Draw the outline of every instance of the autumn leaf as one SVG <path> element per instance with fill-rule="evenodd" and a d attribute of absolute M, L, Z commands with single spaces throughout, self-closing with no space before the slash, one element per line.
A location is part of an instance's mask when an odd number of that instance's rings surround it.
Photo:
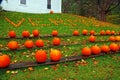
<path fill-rule="evenodd" d="M 57 70 L 57 67 L 55 66 L 51 66 L 51 67 L 53 70 Z"/>
<path fill-rule="evenodd" d="M 31 67 L 29 67 L 28 70 L 32 71 L 35 70 Z"/>

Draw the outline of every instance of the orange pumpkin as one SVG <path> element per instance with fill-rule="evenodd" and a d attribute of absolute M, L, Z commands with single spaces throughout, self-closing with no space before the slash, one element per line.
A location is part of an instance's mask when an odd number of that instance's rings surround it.
<path fill-rule="evenodd" d="M 114 51 L 115 52 L 119 50 L 119 48 L 117 44 L 113 43 L 111 43 L 109 47 L 111 51 Z"/>
<path fill-rule="evenodd" d="M 120 51 L 120 44 L 118 46 Z"/>
<path fill-rule="evenodd" d="M 116 41 L 120 41 L 120 36 L 116 36 L 115 39 Z"/>
<path fill-rule="evenodd" d="M 91 35 L 89 38 L 90 43 L 91 42 L 95 42 L 96 38 L 95 36 Z"/>
<path fill-rule="evenodd" d="M 36 28 L 36 30 L 32 30 L 34 31 L 32 32 L 34 37 L 38 37 L 39 36 L 39 32 Z"/>
<path fill-rule="evenodd" d="M 0 55 L 0 68 L 4 68 L 8 66 L 9 66 L 10 62 L 10 57 L 7 55 Z"/>
<path fill-rule="evenodd" d="M 95 35 L 95 31 L 93 30 L 91 30 L 90 33 L 90 35 Z"/>
<path fill-rule="evenodd" d="M 16 41 L 10 41 L 8 44 L 8 48 L 12 50 L 16 50 L 18 47 L 18 42 Z"/>
<path fill-rule="evenodd" d="M 100 35 L 105 35 L 105 31 L 103 30 L 101 30 L 100 33 Z"/>
<path fill-rule="evenodd" d="M 104 44 L 104 45 L 101 46 L 101 51 L 107 53 L 110 51 L 110 50 L 109 46 L 108 46 Z"/>
<path fill-rule="evenodd" d="M 95 45 L 96 46 L 92 46 L 91 49 L 92 54 L 96 55 L 101 53 L 101 48 L 99 46 Z"/>
<path fill-rule="evenodd" d="M 53 45 L 56 46 L 60 45 L 60 38 L 54 38 L 52 41 Z"/>
<path fill-rule="evenodd" d="M 37 47 L 43 47 L 44 45 L 44 44 L 43 40 L 40 39 L 36 41 L 35 44 Z"/>
<path fill-rule="evenodd" d="M 22 34 L 23 37 L 29 37 L 30 35 L 29 31 L 25 30 L 27 31 L 23 31 Z"/>
<path fill-rule="evenodd" d="M 24 44 L 25 47 L 28 48 L 33 48 L 34 44 L 32 40 L 27 40 Z"/>
<path fill-rule="evenodd" d="M 111 34 L 110 30 L 106 30 L 106 35 L 111 35 Z"/>
<path fill-rule="evenodd" d="M 58 36 L 58 31 L 57 30 L 53 30 L 52 32 L 52 36 Z"/>
<path fill-rule="evenodd" d="M 82 32 L 83 35 L 87 35 L 88 31 L 89 30 L 84 29 Z"/>
<path fill-rule="evenodd" d="M 15 38 L 16 36 L 16 35 L 15 31 L 9 31 L 8 36 L 11 38 Z"/>
<path fill-rule="evenodd" d="M 110 36 L 109 39 L 109 41 L 115 41 L 115 37 L 114 36 Z"/>
<path fill-rule="evenodd" d="M 38 50 L 35 55 L 35 58 L 37 62 L 42 63 L 46 62 L 47 58 L 47 54 L 45 50 Z"/>
<path fill-rule="evenodd" d="M 91 54 L 91 49 L 88 47 L 84 47 L 82 50 L 82 55 L 86 56 L 90 56 Z"/>
<path fill-rule="evenodd" d="M 115 35 L 115 31 L 111 31 L 111 34 L 114 35 Z"/>
<path fill-rule="evenodd" d="M 76 36 L 80 35 L 79 34 L 79 32 L 80 31 L 77 30 L 73 31 L 73 35 Z"/>
<path fill-rule="evenodd" d="M 117 33 L 120 35 L 120 32 Z"/>
<path fill-rule="evenodd" d="M 59 61 L 61 59 L 62 55 L 60 51 L 55 49 L 52 49 L 50 53 L 50 60 L 53 61 Z"/>
<path fill-rule="evenodd" d="M 55 12 L 52 10 L 50 10 L 50 14 L 53 14 Z"/>

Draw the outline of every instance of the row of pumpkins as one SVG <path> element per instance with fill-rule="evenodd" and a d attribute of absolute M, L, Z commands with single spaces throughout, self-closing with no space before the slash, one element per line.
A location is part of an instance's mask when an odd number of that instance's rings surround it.
<path fill-rule="evenodd" d="M 100 35 L 106 35 L 104 34 L 109 35 L 115 35 L 117 33 L 115 31 L 105 30 L 107 31 L 101 30 L 100 33 Z M 30 37 L 30 32 L 26 30 L 22 32 L 22 37 L 27 38 L 25 37 Z M 11 38 L 15 38 L 16 36 L 16 35 L 15 31 L 9 31 L 8 36 Z M 35 31 L 34 29 L 32 33 L 34 37 L 38 37 L 40 33 L 37 29 Z M 74 30 L 72 34 L 75 36 L 78 36 L 80 34 L 78 30 Z M 52 32 L 52 36 L 58 36 L 58 31 L 57 30 L 53 30 Z M 83 31 L 82 29 L 82 34 L 85 35 L 89 34 L 88 33 L 88 30 L 84 29 Z M 93 30 L 91 30 L 90 33 L 90 35 L 95 35 L 97 33 Z M 119 32 L 119 34 L 120 34 L 120 33 Z"/>
<path fill-rule="evenodd" d="M 120 50 L 120 45 L 119 45 L 115 43 L 111 43 L 108 47 L 108 45 L 105 45 L 105 44 L 100 47 L 96 45 L 92 46 L 91 48 L 87 47 L 82 48 L 81 52 L 83 56 L 89 56 L 93 54 L 93 55 L 97 55 L 101 53 L 101 52 L 108 53 L 111 51 L 116 52 L 119 50 Z M 45 50 L 40 50 L 36 51 L 36 52 L 35 56 L 36 62 L 41 63 L 42 63 L 46 62 L 47 58 L 47 54 Z M 62 54 L 60 50 L 52 49 L 51 48 L 50 55 L 50 60 L 53 61 L 58 61 L 62 58 Z M 10 65 L 10 57 L 9 56 L 4 54 L 3 56 L 1 53 L 0 58 L 0 68 L 4 68 Z"/>
<path fill-rule="evenodd" d="M 111 46 L 103 45 L 100 47 L 96 45 L 91 47 L 92 48 L 86 47 L 84 47 L 81 52 L 82 52 L 82 55 L 86 56 L 90 56 L 92 54 L 96 55 L 101 53 L 102 52 L 108 53 L 109 51 L 113 51 L 115 52 L 119 50 L 120 48 L 120 46 L 117 44 L 113 43 L 111 44 L 109 45 Z M 42 63 L 46 62 L 47 58 L 47 54 L 45 50 L 38 50 L 35 55 L 36 62 L 41 63 Z M 4 54 L 0 54 L 0 68 L 4 68 L 10 65 L 10 60 L 11 60 L 9 56 Z M 54 49 L 52 51 L 51 49 L 50 56 L 50 60 L 53 61 L 59 61 L 62 57 L 61 51 Z M 19 47 L 17 42 L 15 41 L 10 41 L 8 44 L 8 48 L 12 50 L 14 50 L 18 48 Z M 34 44 L 32 41 L 33 40 L 27 40 L 24 44 L 26 48 L 32 48 Z M 90 42 L 94 42 L 96 40 L 95 36 L 92 35 L 95 35 L 95 31 L 93 30 L 91 30 L 90 33 L 92 36 L 89 37 L 89 40 Z M 107 30 L 106 33 L 103 29 L 100 33 L 100 35 L 106 35 L 104 34 L 110 35 L 110 34 L 114 35 L 115 33 L 115 31 L 113 31 Z M 60 38 L 54 38 L 53 41 L 53 45 L 57 46 L 60 45 Z M 41 40 L 37 40 L 36 42 L 36 46 L 38 47 L 42 47 L 44 46 L 44 42 Z M 8 35 L 9 35 L 10 38 L 14 38 L 16 37 L 16 33 L 14 31 L 10 31 Z M 29 37 L 30 35 L 29 31 L 23 31 L 22 34 L 23 37 Z M 39 31 L 37 30 L 33 30 L 33 33 L 34 37 L 38 37 L 39 35 Z M 78 30 L 74 30 L 76 31 L 73 31 L 73 34 L 74 36 L 78 36 L 79 35 L 79 31 Z M 53 36 L 57 36 L 58 35 L 58 31 L 56 30 L 55 29 L 52 33 Z M 83 35 L 87 35 L 88 34 L 88 30 L 83 30 L 82 33 Z"/>
<path fill-rule="evenodd" d="M 15 49 L 19 48 L 18 42 L 16 41 L 11 41 L 9 42 L 8 43 L 8 48 L 12 50 L 17 50 Z M 25 40 L 24 46 L 29 49 L 34 47 L 34 42 L 31 40 L 27 40 L 26 42 Z M 54 46 L 58 46 L 62 43 L 61 42 L 60 38 L 54 37 L 52 41 L 52 43 Z M 43 47 L 44 45 L 44 41 L 40 39 L 38 39 L 37 41 L 36 39 L 35 46 L 38 47 Z M 109 41 L 120 41 L 120 36 L 110 36 L 109 39 Z M 91 42 L 95 42 L 96 41 L 96 37 L 92 35 L 87 39 Z"/>
<path fill-rule="evenodd" d="M 37 39 L 35 43 L 31 40 L 27 40 L 24 42 L 24 46 L 28 49 L 30 49 L 34 47 L 34 45 L 37 47 L 43 47 L 44 45 L 44 41 L 42 39 L 38 39 L 38 41 Z M 19 48 L 19 45 L 17 41 L 10 41 L 10 43 L 9 41 L 7 45 L 10 50 L 15 50 Z M 61 42 L 60 38 L 55 37 L 54 39 L 53 37 L 52 44 L 55 46 L 59 46 Z"/>

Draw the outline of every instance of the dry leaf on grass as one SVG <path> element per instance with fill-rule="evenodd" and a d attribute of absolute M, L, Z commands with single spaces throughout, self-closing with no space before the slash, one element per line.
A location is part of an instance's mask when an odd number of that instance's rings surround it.
<path fill-rule="evenodd" d="M 33 67 L 29 67 L 28 70 L 33 71 L 34 70 Z"/>

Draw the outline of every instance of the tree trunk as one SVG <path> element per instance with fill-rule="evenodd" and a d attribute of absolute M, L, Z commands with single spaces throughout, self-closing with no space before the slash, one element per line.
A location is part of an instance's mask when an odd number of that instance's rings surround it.
<path fill-rule="evenodd" d="M 99 14 L 99 20 L 104 21 L 106 21 L 106 15 L 107 15 L 105 11 L 101 11 Z"/>

